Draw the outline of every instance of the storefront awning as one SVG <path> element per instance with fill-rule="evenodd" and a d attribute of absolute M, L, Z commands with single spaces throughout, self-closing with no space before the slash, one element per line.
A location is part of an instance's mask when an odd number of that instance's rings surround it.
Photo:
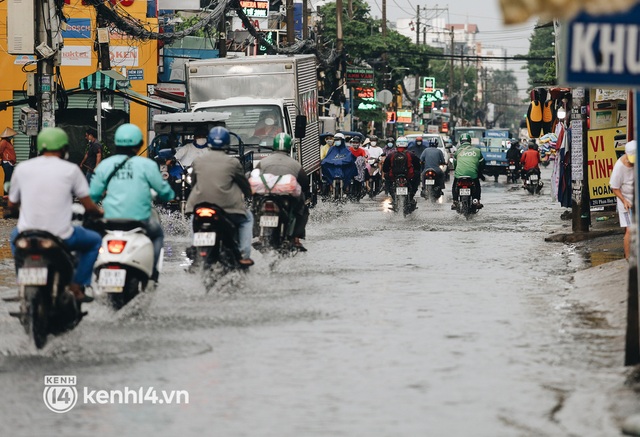
<path fill-rule="evenodd" d="M 500 3 L 505 24 L 516 24 L 524 22 L 533 17 L 537 16 L 544 20 L 559 19 L 570 19 L 577 13 L 583 10 L 594 15 L 605 14 L 624 11 L 636 4 L 639 0 L 588 0 L 590 1 L 580 0 L 548 1 L 549 0 L 500 0 Z"/>
<path fill-rule="evenodd" d="M 126 77 L 112 70 L 99 70 L 85 77 L 80 80 L 80 89 L 85 90 L 114 90 L 130 88 L 130 81 Z"/>
<path fill-rule="evenodd" d="M 178 112 L 183 112 L 186 108 L 183 106 L 175 105 L 164 102 L 144 95 L 134 91 L 130 89 L 116 89 L 113 94 L 119 95 L 129 100 L 146 106 L 164 111 L 173 113 Z"/>

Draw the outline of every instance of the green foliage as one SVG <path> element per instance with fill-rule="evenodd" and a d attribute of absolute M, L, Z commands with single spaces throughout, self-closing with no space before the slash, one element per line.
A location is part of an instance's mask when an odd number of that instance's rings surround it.
<path fill-rule="evenodd" d="M 530 47 L 527 56 L 532 57 L 552 58 L 555 54 L 555 48 L 554 43 L 555 39 L 552 26 L 541 27 L 539 22 L 530 38 Z M 526 68 L 529 76 L 528 83 L 531 88 L 534 88 L 546 85 L 552 85 L 556 83 L 556 70 L 554 61 L 535 60 L 533 61 L 528 61 Z"/>

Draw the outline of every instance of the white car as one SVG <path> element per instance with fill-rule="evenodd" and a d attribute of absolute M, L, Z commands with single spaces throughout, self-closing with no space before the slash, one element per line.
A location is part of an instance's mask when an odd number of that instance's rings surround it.
<path fill-rule="evenodd" d="M 443 153 L 445 160 L 448 164 L 448 171 L 445 171 L 445 179 L 449 181 L 449 170 L 453 170 L 453 160 L 451 159 L 453 156 L 448 149 L 445 144 L 443 137 L 439 134 L 411 134 L 406 136 L 410 143 L 418 137 L 423 137 L 423 143 L 427 148 L 430 140 L 434 139 L 434 138 L 438 140 L 438 147 Z"/>

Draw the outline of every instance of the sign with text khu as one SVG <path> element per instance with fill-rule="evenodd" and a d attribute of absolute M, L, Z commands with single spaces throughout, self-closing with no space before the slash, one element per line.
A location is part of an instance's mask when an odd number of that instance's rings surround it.
<path fill-rule="evenodd" d="M 640 3 L 627 11 L 622 13 L 594 16 L 583 12 L 579 14 L 572 20 L 562 25 L 562 41 L 564 45 L 561 55 L 560 76 L 562 84 L 578 86 L 598 86 L 609 85 L 616 88 L 635 87 L 640 86 Z"/>

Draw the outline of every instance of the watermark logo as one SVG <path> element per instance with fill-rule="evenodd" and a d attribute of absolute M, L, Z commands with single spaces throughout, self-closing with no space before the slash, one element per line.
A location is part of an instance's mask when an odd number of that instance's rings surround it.
<path fill-rule="evenodd" d="M 104 390 L 92 389 L 85 386 L 82 390 L 82 396 L 81 403 L 86 404 L 154 404 L 165 405 L 189 403 L 189 393 L 185 390 L 158 390 L 153 387 L 125 387 L 113 390 Z M 44 377 L 44 385 L 43 400 L 48 409 L 56 413 L 65 413 L 71 410 L 77 404 L 79 396 L 76 387 L 77 381 L 75 376 L 50 375 Z"/>
<path fill-rule="evenodd" d="M 76 388 L 76 376 L 51 375 L 43 377 L 45 386 L 43 394 L 43 399 L 46 406 L 54 413 L 65 413 L 69 411 L 76 405 L 78 398 L 78 394 Z"/>

